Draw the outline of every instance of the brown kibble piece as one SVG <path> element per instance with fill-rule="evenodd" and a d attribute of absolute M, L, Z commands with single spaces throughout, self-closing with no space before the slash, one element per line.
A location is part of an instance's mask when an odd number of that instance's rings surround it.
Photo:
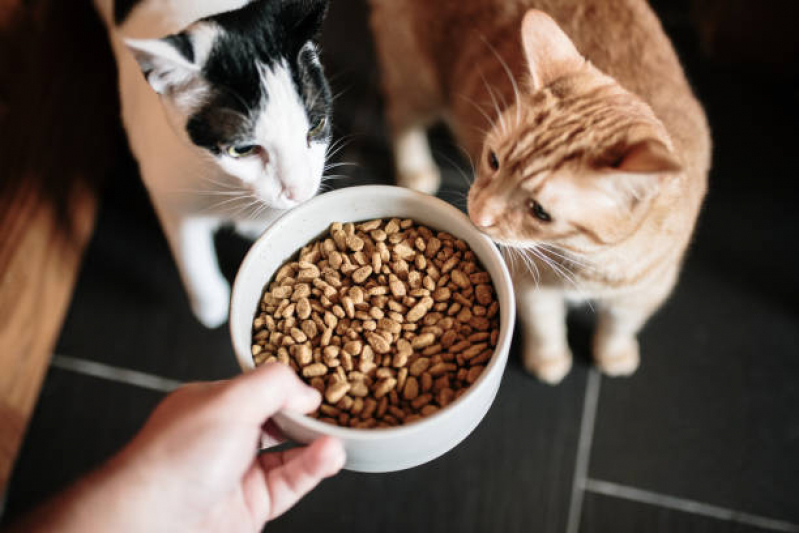
<path fill-rule="evenodd" d="M 435 336 L 431 333 L 424 333 L 415 337 L 414 337 L 411 343 L 413 349 L 421 349 L 431 345 L 435 340 Z"/>
<path fill-rule="evenodd" d="M 422 301 L 413 306 L 404 317 L 409 322 L 417 322 L 428 312 L 428 308 Z"/>
<path fill-rule="evenodd" d="M 362 283 L 372 274 L 373 270 L 371 265 L 366 265 L 354 271 L 352 275 L 352 280 L 356 283 Z"/>
<path fill-rule="evenodd" d="M 475 296 L 479 304 L 485 306 L 490 305 L 493 300 L 493 292 L 490 286 L 486 284 L 480 284 L 475 287 Z"/>
<path fill-rule="evenodd" d="M 429 368 L 430 364 L 430 359 L 422 357 L 415 360 L 411 365 L 409 370 L 410 374 L 414 376 L 418 376 L 425 372 Z"/>
<path fill-rule="evenodd" d="M 329 403 L 334 404 L 343 398 L 346 393 L 350 390 L 351 386 L 348 382 L 337 382 L 332 384 L 326 389 L 325 394 L 325 400 Z"/>
<path fill-rule="evenodd" d="M 313 363 L 303 368 L 302 373 L 303 376 L 309 378 L 326 375 L 328 368 L 322 363 Z"/>
<path fill-rule="evenodd" d="M 417 378 L 413 376 L 411 376 L 406 379 L 405 386 L 403 389 L 403 398 L 406 400 L 414 400 L 418 396 L 419 390 L 419 386 Z"/>
<path fill-rule="evenodd" d="M 460 289 L 466 289 L 471 287 L 471 282 L 469 278 L 465 273 L 458 269 L 454 269 L 450 274 L 452 282 L 456 284 Z"/>
<path fill-rule="evenodd" d="M 374 351 L 380 354 L 387 354 L 390 350 L 390 345 L 387 340 L 380 335 L 376 333 L 369 333 L 366 337 L 367 341 Z"/>
<path fill-rule="evenodd" d="M 397 382 L 396 379 L 389 377 L 380 380 L 375 387 L 374 392 L 375 398 L 380 399 L 390 392 L 395 386 Z"/>

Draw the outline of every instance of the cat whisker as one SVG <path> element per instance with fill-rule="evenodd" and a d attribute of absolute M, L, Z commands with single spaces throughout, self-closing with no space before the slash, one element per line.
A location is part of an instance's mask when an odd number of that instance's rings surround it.
<path fill-rule="evenodd" d="M 353 87 L 351 85 L 344 88 L 333 95 L 331 97 L 331 101 L 330 99 L 331 104 L 335 102 L 338 98 L 342 96 Z"/>
<path fill-rule="evenodd" d="M 211 205 L 210 208 L 217 208 L 236 203 L 237 202 L 241 202 L 247 200 L 249 200 L 254 196 L 250 195 L 243 194 L 238 196 L 221 201 Z"/>
<path fill-rule="evenodd" d="M 349 135 L 347 136 L 341 137 L 329 145 L 327 151 L 326 155 L 326 159 L 332 159 L 336 155 L 350 143 L 353 135 Z"/>
<path fill-rule="evenodd" d="M 240 196 L 243 191 L 222 191 L 194 189 L 178 189 L 169 192 L 171 193 L 190 194 L 194 194 L 208 196 Z"/>
<path fill-rule="evenodd" d="M 333 186 L 331 184 L 327 183 L 321 183 L 319 189 L 318 194 L 322 194 L 333 190 Z"/>
<path fill-rule="evenodd" d="M 435 150 L 435 154 L 440 157 L 450 164 L 458 173 L 462 178 L 466 184 L 467 188 L 471 187 L 472 182 L 466 174 L 464 170 L 451 158 L 445 154 L 440 150 Z"/>
<path fill-rule="evenodd" d="M 522 263 L 524 264 L 528 271 L 532 276 L 534 280 L 536 288 L 538 287 L 540 279 L 540 272 L 536 263 L 529 255 L 525 254 L 522 250 L 517 248 L 512 248 L 518 255 Z"/>
<path fill-rule="evenodd" d="M 485 128 L 478 127 L 470 124 L 471 125 L 467 125 L 468 128 L 480 134 L 483 138 L 487 136 L 490 130 Z"/>
<path fill-rule="evenodd" d="M 593 306 L 589 298 L 587 298 L 584 290 L 579 285 L 573 273 L 565 265 L 559 264 L 554 260 L 544 254 L 543 250 L 540 250 L 534 246 L 526 249 L 532 253 L 538 258 L 544 262 L 554 273 L 572 285 L 576 292 L 582 297 L 584 297 L 590 309 L 594 311 Z"/>
<path fill-rule="evenodd" d="M 249 219 L 253 221 L 258 219 L 269 207 L 265 202 L 259 202 L 260 205 L 257 205 L 254 211 L 250 216 Z"/>
<path fill-rule="evenodd" d="M 479 35 L 483 41 L 496 57 L 500 64 L 504 69 L 513 88 L 516 106 L 516 124 L 517 128 L 521 124 L 520 105 L 520 94 L 517 82 L 510 68 L 507 63 L 492 44 L 486 39 L 484 35 Z"/>
<path fill-rule="evenodd" d="M 438 191 L 438 195 L 449 202 L 460 207 L 467 208 L 468 200 L 467 196 L 464 192 L 460 190 L 443 189 Z"/>
<path fill-rule="evenodd" d="M 198 177 L 204 181 L 210 184 L 223 189 L 232 190 L 240 190 L 240 188 L 237 184 L 228 182 L 224 182 L 214 179 L 208 175 L 199 174 Z"/>
<path fill-rule="evenodd" d="M 326 171 L 330 170 L 334 168 L 345 166 L 361 167 L 362 165 L 356 162 L 336 162 L 338 163 L 333 163 L 325 166 L 323 171 Z"/>
<path fill-rule="evenodd" d="M 498 247 L 502 256 L 506 263 L 510 265 L 510 269 L 513 271 L 514 270 L 513 258 L 509 248 L 504 245 L 497 243 Z"/>
<path fill-rule="evenodd" d="M 579 260 L 572 254 L 554 245 L 547 243 L 539 243 L 539 246 L 543 248 L 547 252 L 563 260 L 588 270 L 595 270 L 592 266 L 585 262 Z"/>
<path fill-rule="evenodd" d="M 465 95 L 461 94 L 457 96 L 462 98 L 469 103 L 475 107 L 475 108 L 486 120 L 488 122 L 489 128 L 486 132 L 494 128 L 496 124 L 486 112 L 482 108 L 482 107 L 475 102 L 470 98 Z"/>
<path fill-rule="evenodd" d="M 497 119 L 499 120 L 503 134 L 507 132 L 507 126 L 505 122 L 504 117 L 498 103 L 493 91 L 482 72 L 481 71 L 480 75 L 483 82 L 494 106 L 495 111 L 497 115 Z"/>
<path fill-rule="evenodd" d="M 249 210 L 256 206 L 260 204 L 260 200 L 256 197 L 252 197 L 249 201 L 232 215 L 231 214 L 231 218 L 238 218 L 246 215 Z"/>
<path fill-rule="evenodd" d="M 465 158 L 469 162 L 470 168 L 472 172 L 472 176 L 476 175 L 474 162 L 471 157 L 469 153 L 461 146 L 456 143 L 452 144 Z"/>
<path fill-rule="evenodd" d="M 222 216 L 228 216 L 226 215 L 241 206 L 235 203 L 247 200 L 246 196 L 241 196 L 209 205 L 198 211 L 198 214 L 208 214 L 213 213 Z"/>

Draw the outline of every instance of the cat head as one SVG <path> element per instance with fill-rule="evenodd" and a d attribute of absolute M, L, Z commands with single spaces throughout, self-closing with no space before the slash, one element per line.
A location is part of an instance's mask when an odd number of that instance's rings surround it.
<path fill-rule="evenodd" d="M 282 209 L 290 208 L 312 197 L 319 187 L 331 134 L 331 94 L 319 61 L 314 41 L 326 12 L 328 0 L 257 0 L 240 9 L 200 20 L 181 32 L 162 39 L 126 41 L 150 85 L 160 96 L 170 121 L 178 132 L 206 154 L 228 174 L 240 180 L 243 187 L 269 206 Z"/>
<path fill-rule="evenodd" d="M 504 110 L 484 139 L 482 156 L 475 169 L 476 179 L 469 192 L 468 212 L 475 225 L 498 242 L 519 247 L 529 247 L 539 243 L 555 245 L 569 251 L 587 253 L 620 241 L 633 232 L 660 190 L 679 174 L 680 167 L 665 129 L 647 104 L 587 62 L 566 35 L 550 17 L 539 11 L 530 10 L 525 16 L 522 25 L 522 43 L 529 70 L 526 82 L 520 86 L 515 103 Z"/>

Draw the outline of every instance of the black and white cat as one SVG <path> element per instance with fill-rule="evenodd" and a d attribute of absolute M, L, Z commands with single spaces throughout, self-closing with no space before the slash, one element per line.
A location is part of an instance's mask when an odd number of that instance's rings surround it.
<path fill-rule="evenodd" d="M 107 26 L 117 62 L 123 121 L 131 148 L 175 258 L 195 316 L 207 327 L 216 327 L 227 319 L 230 287 L 219 269 L 212 235 L 222 223 L 232 223 L 240 233 L 253 238 L 261 233 L 272 217 L 314 196 L 320 185 L 331 134 L 330 121 L 331 94 L 313 43 L 328 7 L 325 0 L 96 0 L 97 7 Z"/>

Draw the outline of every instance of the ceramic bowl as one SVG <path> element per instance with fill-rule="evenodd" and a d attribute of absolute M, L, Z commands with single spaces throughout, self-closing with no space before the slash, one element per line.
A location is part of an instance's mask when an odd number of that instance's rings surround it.
<path fill-rule="evenodd" d="M 305 444 L 323 435 L 331 435 L 341 439 L 347 454 L 346 469 L 364 472 L 386 472 L 409 468 L 429 461 L 447 452 L 469 435 L 486 414 L 496 395 L 507 360 L 515 317 L 515 308 L 511 278 L 504 261 L 494 244 L 474 227 L 466 215 L 440 199 L 403 188 L 387 186 L 361 186 L 343 189 L 318 196 L 285 214 L 274 222 L 252 246 L 240 267 L 233 286 L 230 317 L 230 329 L 235 353 L 242 370 L 247 371 L 254 368 L 251 352 L 252 324 L 264 287 L 276 271 L 304 245 L 322 235 L 333 221 L 354 222 L 378 218 L 410 218 L 433 229 L 446 231 L 466 241 L 492 278 L 500 306 L 500 332 L 494 355 L 477 381 L 459 398 L 435 414 L 405 426 L 375 429 L 356 429 L 331 425 L 303 415 L 281 412 L 273 419 L 289 439 Z"/>

